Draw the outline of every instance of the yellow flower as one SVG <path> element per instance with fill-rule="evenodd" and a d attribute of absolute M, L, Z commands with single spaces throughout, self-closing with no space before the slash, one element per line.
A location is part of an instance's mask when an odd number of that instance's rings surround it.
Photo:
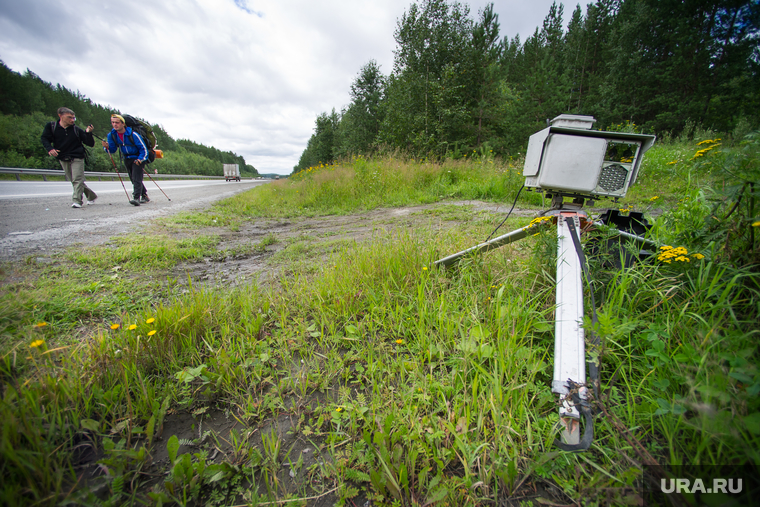
<path fill-rule="evenodd" d="M 655 196 L 651 198 L 650 197 L 650 201 L 654 201 L 659 198 L 659 196 Z"/>
<path fill-rule="evenodd" d="M 36 348 L 44 344 L 44 341 L 42 340 L 34 340 L 30 345 L 30 347 L 35 348 Z"/>
<path fill-rule="evenodd" d="M 752 224 L 752 227 L 760 227 L 760 221 L 757 221 Z"/>
<path fill-rule="evenodd" d="M 337 407 L 335 411 L 338 412 L 342 412 L 343 410 L 343 408 L 341 407 Z"/>
<path fill-rule="evenodd" d="M 404 343 L 404 340 L 402 339 L 398 339 L 394 341 L 396 342 L 395 343 L 400 345 Z"/>
<path fill-rule="evenodd" d="M 131 324 L 133 325 L 130 325 L 128 329 L 131 330 L 133 330 L 137 328 L 136 324 Z"/>
<path fill-rule="evenodd" d="M 49 324 L 43 321 L 36 324 L 36 327 L 44 327 L 48 325 Z"/>
<path fill-rule="evenodd" d="M 146 320 L 147 325 L 148 324 L 150 324 L 154 322 L 155 320 L 155 318 L 152 318 L 152 317 Z"/>
<path fill-rule="evenodd" d="M 111 324 L 110 328 L 113 330 L 115 330 L 119 328 L 120 326 L 120 324 L 116 323 L 112 324 Z"/>
<path fill-rule="evenodd" d="M 154 335 L 157 331 L 156 330 L 152 330 L 148 332 L 147 335 L 150 336 Z"/>
<path fill-rule="evenodd" d="M 423 267 L 422 270 L 424 271 L 428 269 L 427 267 Z"/>

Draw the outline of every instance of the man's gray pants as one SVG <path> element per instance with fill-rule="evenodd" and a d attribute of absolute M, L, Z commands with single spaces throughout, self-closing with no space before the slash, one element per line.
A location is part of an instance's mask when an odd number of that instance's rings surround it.
<path fill-rule="evenodd" d="M 94 201 L 98 196 L 85 184 L 84 167 L 85 169 L 84 159 L 75 159 L 69 161 L 59 160 L 65 174 L 67 180 L 71 182 L 73 186 L 73 193 L 72 198 L 73 202 L 82 205 L 83 203 L 82 196 L 84 195 L 88 201 Z"/>

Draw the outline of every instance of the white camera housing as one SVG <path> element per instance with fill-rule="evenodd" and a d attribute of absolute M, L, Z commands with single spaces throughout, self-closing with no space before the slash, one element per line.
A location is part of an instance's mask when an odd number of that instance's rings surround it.
<path fill-rule="evenodd" d="M 630 185 L 635 182 L 642 157 L 654 143 L 656 137 L 652 135 L 590 130 L 595 121 L 594 117 L 577 115 L 560 115 L 552 120 L 551 126 L 530 136 L 523 172 L 526 187 L 537 189 L 542 192 L 589 198 L 620 198 L 625 195 Z"/>

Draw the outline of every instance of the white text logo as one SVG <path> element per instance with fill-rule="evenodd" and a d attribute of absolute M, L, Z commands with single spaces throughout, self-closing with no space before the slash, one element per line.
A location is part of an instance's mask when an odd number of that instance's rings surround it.
<path fill-rule="evenodd" d="M 742 479 L 729 479 L 715 478 L 712 482 L 712 487 L 706 487 L 703 480 L 698 478 L 693 481 L 681 478 L 675 479 L 661 479 L 661 491 L 665 493 L 689 493 L 693 494 L 698 492 L 703 494 L 722 493 L 740 493 L 742 490 Z"/>

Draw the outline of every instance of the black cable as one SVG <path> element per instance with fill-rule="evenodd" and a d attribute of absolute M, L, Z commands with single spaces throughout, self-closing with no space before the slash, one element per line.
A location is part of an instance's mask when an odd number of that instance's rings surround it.
<path fill-rule="evenodd" d="M 591 299 L 592 315 L 592 328 L 590 332 L 590 337 L 589 341 L 592 346 L 599 346 L 599 341 L 598 337 L 594 331 L 598 322 L 597 317 L 595 300 L 593 288 L 585 256 L 582 249 L 578 233 L 574 226 L 573 219 L 567 216 L 566 220 L 577 254 L 581 263 L 582 271 L 586 279 L 589 289 Z M 598 384 L 599 376 L 598 366 L 593 360 L 589 365 L 589 375 L 594 385 L 594 397 L 599 400 L 599 388 Z"/>
<path fill-rule="evenodd" d="M 511 214 L 515 206 L 521 192 L 524 187 L 524 184 L 523 184 L 517 194 L 512 206 L 504 220 L 498 225 L 485 241 L 485 242 L 489 241 L 499 228 L 504 224 Z"/>

